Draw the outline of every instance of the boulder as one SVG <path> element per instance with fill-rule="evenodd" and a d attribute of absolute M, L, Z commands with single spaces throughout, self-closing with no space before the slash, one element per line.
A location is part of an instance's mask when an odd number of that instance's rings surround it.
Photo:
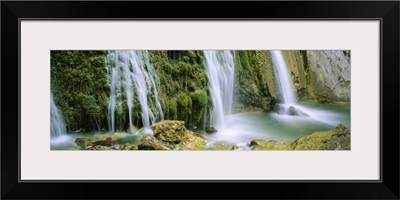
<path fill-rule="evenodd" d="M 217 129 L 213 128 L 215 127 L 206 126 L 206 132 L 209 133 L 213 133 L 217 132 Z"/>
<path fill-rule="evenodd" d="M 92 143 L 90 139 L 88 138 L 76 138 L 75 142 L 76 144 L 77 145 L 82 148 L 86 148 L 93 145 L 92 144 Z"/>
<path fill-rule="evenodd" d="M 153 136 L 151 135 L 144 135 L 142 138 L 138 147 L 139 150 L 170 150 L 172 149 L 162 143 Z"/>
<path fill-rule="evenodd" d="M 93 146 L 113 146 L 114 144 L 110 136 L 108 139 L 107 137 L 104 141 L 100 141 L 92 142 Z"/>
<path fill-rule="evenodd" d="M 167 142 L 172 142 L 177 143 L 181 142 L 183 136 L 186 130 L 184 121 L 172 120 L 165 120 L 156 123 L 151 126 L 152 129 L 155 137 L 160 140 Z"/>
<path fill-rule="evenodd" d="M 291 115 L 298 116 L 309 117 L 309 115 L 301 110 L 297 108 L 293 107 L 295 106 L 290 106 L 289 109 L 289 114 Z"/>
<path fill-rule="evenodd" d="M 223 142 L 216 142 L 211 144 L 210 144 L 208 148 L 208 150 L 233 150 L 235 146 L 237 147 L 236 145 L 232 144 L 228 144 Z"/>
<path fill-rule="evenodd" d="M 284 106 L 279 104 L 275 104 L 273 110 L 279 114 L 285 114 L 286 112 L 286 110 Z"/>
<path fill-rule="evenodd" d="M 138 150 L 138 147 L 135 145 L 121 145 L 121 148 L 119 149 L 124 150 Z"/>
<path fill-rule="evenodd" d="M 94 146 L 89 149 L 93 151 L 102 150 L 112 150 L 112 147 L 110 146 Z"/>
<path fill-rule="evenodd" d="M 304 136 L 294 141 L 290 146 L 295 150 L 350 150 L 350 129 L 342 124 L 340 124 L 333 129 L 326 131 L 318 131 L 313 133 L 309 135 Z"/>
<path fill-rule="evenodd" d="M 181 143 L 178 144 L 176 149 L 179 150 L 206 150 L 207 148 L 206 142 L 201 138 L 197 136 L 192 132 L 190 131 L 186 131 L 182 139 Z"/>
<path fill-rule="evenodd" d="M 103 141 L 110 137 L 113 141 L 115 141 L 124 137 L 124 135 L 118 132 L 116 132 L 111 134 L 107 133 L 101 134 L 95 136 L 92 140 L 95 141 Z"/>
<path fill-rule="evenodd" d="M 256 140 L 252 140 L 250 143 L 250 147 L 252 147 L 252 150 L 289 150 L 291 149 L 289 145 L 283 143 L 279 143 L 273 140 L 269 140 L 257 139 Z"/>

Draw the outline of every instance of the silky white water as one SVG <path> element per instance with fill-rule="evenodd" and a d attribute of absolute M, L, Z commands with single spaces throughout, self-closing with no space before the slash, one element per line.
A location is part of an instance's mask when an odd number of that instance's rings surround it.
<path fill-rule="evenodd" d="M 217 51 L 211 50 L 209 51 L 204 51 L 206 66 L 206 71 L 209 81 L 209 87 L 211 94 L 213 104 L 212 109 L 210 113 L 210 126 L 214 127 L 218 130 L 222 131 L 225 127 L 225 116 L 231 114 L 232 109 L 233 99 L 234 73 L 234 60 L 231 51 Z"/>
<path fill-rule="evenodd" d="M 289 105 L 293 105 L 297 102 L 290 77 L 287 67 L 287 66 L 281 51 L 279 50 L 272 50 L 271 53 L 273 64 L 275 71 L 275 77 L 279 86 L 280 91 L 282 98 L 283 104 Z"/>
<path fill-rule="evenodd" d="M 56 138 L 60 136 L 66 135 L 66 128 L 62 114 L 55 104 L 52 93 L 50 93 L 50 115 L 51 123 L 50 121 L 51 138 Z"/>
<path fill-rule="evenodd" d="M 116 123 L 119 123 L 119 128 L 123 130 L 121 117 L 123 104 L 122 93 L 126 93 L 126 101 L 128 109 L 129 124 L 131 129 L 134 122 L 134 118 L 133 113 L 135 98 L 137 98 L 139 104 L 143 128 L 148 128 L 151 124 L 163 119 L 163 111 L 158 96 L 157 87 L 158 77 L 149 61 L 149 56 L 147 51 L 113 51 L 110 59 L 113 66 L 110 76 L 111 87 L 110 90 L 110 95 L 108 109 L 108 120 L 110 132 L 115 132 L 116 128 Z"/>

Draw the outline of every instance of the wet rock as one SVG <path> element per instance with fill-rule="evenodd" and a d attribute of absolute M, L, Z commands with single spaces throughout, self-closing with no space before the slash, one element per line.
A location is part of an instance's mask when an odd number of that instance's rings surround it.
<path fill-rule="evenodd" d="M 213 133 L 217 132 L 217 129 L 213 128 L 215 127 L 206 126 L 206 132 L 209 133 Z"/>
<path fill-rule="evenodd" d="M 196 126 L 192 124 L 191 124 L 188 126 L 190 130 L 197 130 L 197 126 Z"/>
<path fill-rule="evenodd" d="M 144 135 L 142 138 L 138 147 L 139 150 L 170 150 L 172 149 L 162 143 L 153 136 L 151 135 Z"/>
<path fill-rule="evenodd" d="M 112 147 L 110 146 L 94 146 L 89 149 L 90 150 L 94 151 L 101 150 L 112 150 Z"/>
<path fill-rule="evenodd" d="M 208 150 L 231 150 L 237 145 L 232 144 L 228 144 L 223 142 L 216 142 L 211 144 L 210 144 L 208 148 Z"/>
<path fill-rule="evenodd" d="M 92 142 L 93 146 L 111 146 L 115 144 L 113 143 L 111 137 L 110 137 L 108 138 L 107 138 L 103 141 L 98 141 Z"/>
<path fill-rule="evenodd" d="M 133 125 L 132 125 L 130 129 L 129 127 L 126 131 L 127 133 L 134 134 L 137 132 L 138 132 L 139 128 L 138 130 L 138 127 L 137 127 Z"/>
<path fill-rule="evenodd" d="M 285 107 L 279 104 L 275 104 L 273 110 L 279 114 L 284 114 L 285 112 Z"/>
<path fill-rule="evenodd" d="M 107 133 L 101 134 L 95 136 L 92 140 L 95 141 L 103 141 L 110 137 L 113 141 L 115 141 L 124 137 L 124 135 L 122 133 L 116 132 L 111 134 Z"/>
<path fill-rule="evenodd" d="M 138 147 L 135 145 L 121 145 L 120 151 L 121 150 L 138 150 Z"/>
<path fill-rule="evenodd" d="M 206 142 L 200 137 L 196 136 L 193 132 L 189 131 L 186 131 L 182 139 L 181 143 L 178 144 L 176 150 L 205 150 L 207 149 Z"/>
<path fill-rule="evenodd" d="M 309 117 L 309 115 L 301 110 L 297 108 L 293 107 L 295 106 L 290 106 L 289 109 L 289 114 L 292 115 L 296 116 Z"/>
<path fill-rule="evenodd" d="M 75 142 L 76 144 L 77 145 L 82 148 L 86 148 L 93 145 L 92 144 L 92 143 L 90 139 L 88 138 L 76 138 Z"/>
<path fill-rule="evenodd" d="M 155 123 L 151 127 L 154 133 L 154 136 L 158 139 L 167 142 L 172 142 L 177 143 L 181 142 L 183 136 L 186 130 L 184 121 L 170 120 L 166 120 Z"/>
<path fill-rule="evenodd" d="M 318 131 L 306 136 L 301 137 L 292 143 L 291 145 L 294 150 L 350 150 L 350 129 L 342 124 L 340 124 L 333 129 L 326 131 Z"/>
<path fill-rule="evenodd" d="M 291 149 L 289 145 L 283 143 L 279 143 L 273 140 L 269 140 L 257 139 L 256 140 L 252 140 L 250 143 L 250 147 L 252 147 L 252 150 L 289 150 Z"/>

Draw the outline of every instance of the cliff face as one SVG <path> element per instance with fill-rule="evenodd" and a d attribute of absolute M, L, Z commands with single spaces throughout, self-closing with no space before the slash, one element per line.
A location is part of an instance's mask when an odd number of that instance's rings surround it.
<path fill-rule="evenodd" d="M 272 62 L 269 51 L 235 51 L 235 84 L 234 91 L 235 93 L 234 98 L 233 112 L 263 111 L 267 111 L 271 109 L 274 100 L 277 96 L 277 94 Z"/>
<path fill-rule="evenodd" d="M 351 83 L 350 51 L 332 50 L 333 51 L 325 50 L 324 51 L 318 50 L 312 50 L 308 51 L 283 51 L 291 76 L 292 80 L 298 100 L 303 101 L 312 100 L 316 100 L 320 102 L 350 102 L 350 81 Z"/>
<path fill-rule="evenodd" d="M 351 78 L 350 57 L 350 52 L 344 51 L 307 51 L 307 64 L 310 70 L 310 92 L 318 101 L 322 102 L 326 101 L 343 102 L 350 102 L 350 82 Z"/>

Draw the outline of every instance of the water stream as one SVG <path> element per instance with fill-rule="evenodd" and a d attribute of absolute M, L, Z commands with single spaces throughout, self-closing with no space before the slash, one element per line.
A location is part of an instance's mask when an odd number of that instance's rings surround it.
<path fill-rule="evenodd" d="M 210 114 L 210 126 L 214 127 L 218 130 L 222 131 L 225 127 L 225 116 L 231 114 L 233 101 L 234 70 L 234 62 L 232 53 L 229 51 L 204 51 L 205 59 L 206 63 L 207 75 L 209 79 L 209 88 L 210 88 L 213 105 L 213 108 Z"/>
<path fill-rule="evenodd" d="M 121 123 L 121 118 L 122 108 L 124 101 L 122 92 L 126 94 L 126 101 L 128 109 L 130 127 L 132 128 L 134 121 L 133 111 L 135 98 L 137 98 L 141 111 L 141 119 L 143 127 L 147 129 L 154 123 L 157 121 L 163 120 L 163 111 L 158 96 L 157 83 L 158 78 L 149 60 L 149 56 L 147 51 L 113 51 L 110 62 L 113 63 L 112 73 L 110 75 L 111 88 L 108 109 L 108 121 L 111 133 L 116 131 L 116 124 L 120 123 L 118 129 L 125 130 Z"/>

